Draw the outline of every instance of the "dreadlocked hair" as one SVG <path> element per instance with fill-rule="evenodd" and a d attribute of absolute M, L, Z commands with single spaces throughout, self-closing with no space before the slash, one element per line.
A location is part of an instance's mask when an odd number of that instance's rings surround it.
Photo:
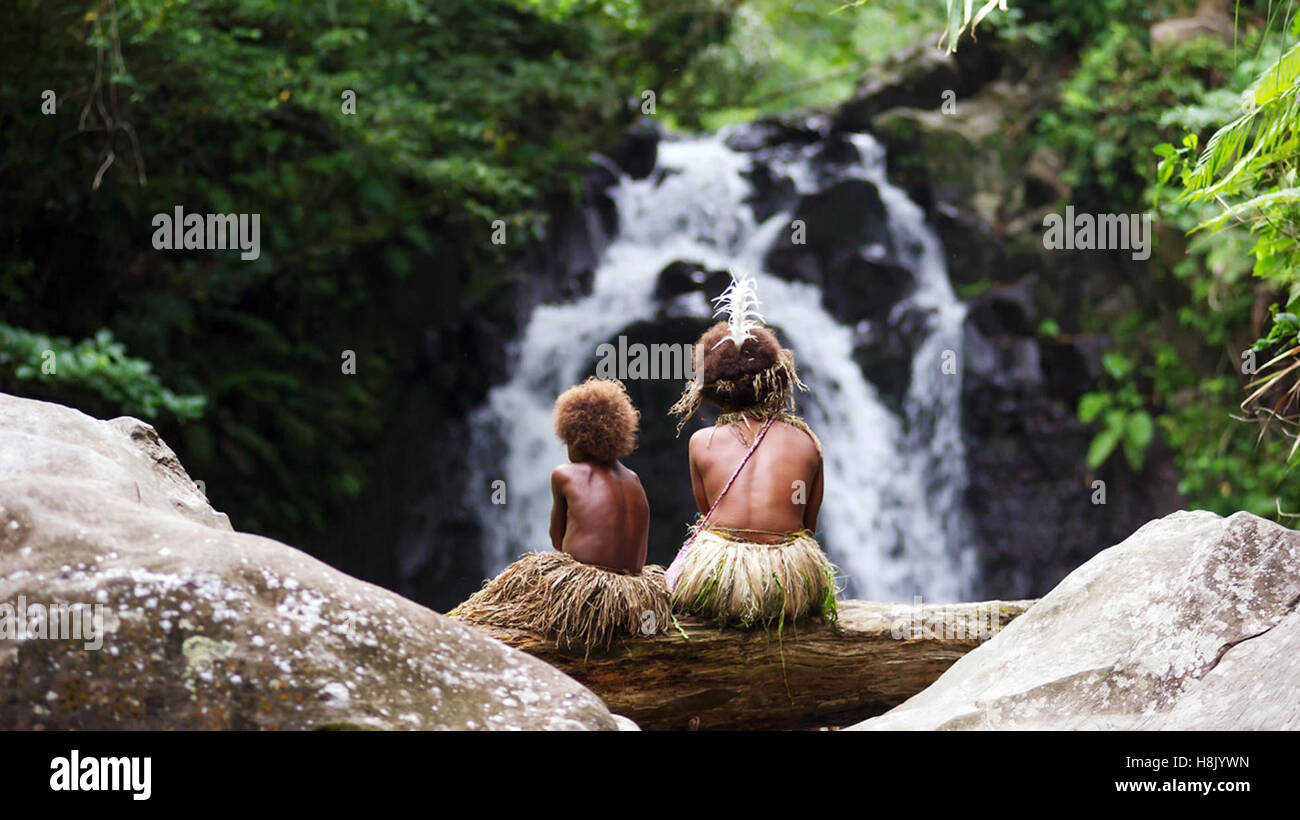
<path fill-rule="evenodd" d="M 807 386 L 798 378 L 792 351 L 782 348 L 775 334 L 765 326 L 751 329 L 751 337 L 739 345 L 730 339 L 728 322 L 718 322 L 703 334 L 693 350 L 692 358 L 697 378 L 689 384 L 669 412 L 679 416 L 678 433 L 704 399 L 730 414 L 742 413 L 752 418 L 794 413 L 794 388 L 807 391 Z"/>

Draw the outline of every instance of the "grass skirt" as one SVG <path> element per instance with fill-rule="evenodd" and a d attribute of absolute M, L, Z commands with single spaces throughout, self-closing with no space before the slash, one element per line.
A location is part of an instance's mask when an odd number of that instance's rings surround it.
<path fill-rule="evenodd" d="M 679 556 L 680 570 L 670 594 L 674 608 L 679 612 L 730 624 L 748 627 L 756 624 L 781 626 L 806 615 L 813 615 L 828 621 L 837 620 L 835 577 L 838 571 L 822 551 L 810 532 L 805 530 L 789 534 L 784 541 L 774 544 L 750 542 L 716 529 L 701 530 L 683 556 Z"/>
<path fill-rule="evenodd" d="M 665 629 L 670 622 L 670 606 L 661 566 L 647 565 L 640 574 L 623 573 L 581 563 L 565 552 L 527 552 L 447 615 L 467 623 L 535 631 L 555 640 L 557 645 L 608 649 L 615 638 L 654 634 Z"/>

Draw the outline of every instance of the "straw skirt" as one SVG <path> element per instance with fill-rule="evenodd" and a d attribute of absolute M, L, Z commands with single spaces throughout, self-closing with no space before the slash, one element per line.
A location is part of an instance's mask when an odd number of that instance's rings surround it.
<path fill-rule="evenodd" d="M 674 609 L 678 612 L 716 621 L 741 626 L 780 624 L 810 615 L 832 622 L 837 616 L 835 577 L 837 570 L 808 531 L 790 532 L 782 542 L 771 544 L 746 541 L 724 531 L 706 529 L 699 532 L 694 541 L 679 554 L 669 571 L 669 591 Z"/>
<path fill-rule="evenodd" d="M 471 624 L 531 630 L 556 641 L 557 645 L 607 650 L 616 638 L 651 635 L 664 630 L 670 622 L 670 606 L 661 566 L 647 564 L 639 574 L 623 573 L 581 563 L 565 552 L 527 552 L 447 615 Z"/>

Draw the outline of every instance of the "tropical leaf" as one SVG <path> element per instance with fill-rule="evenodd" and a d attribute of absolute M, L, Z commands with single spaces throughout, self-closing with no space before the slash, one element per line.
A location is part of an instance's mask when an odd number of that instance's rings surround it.
<path fill-rule="evenodd" d="M 1300 110 L 1300 84 L 1300 45 L 1287 51 L 1262 74 L 1250 96 L 1250 108 L 1222 127 L 1210 138 L 1195 164 L 1184 176 L 1184 198 L 1201 200 L 1229 192 L 1234 186 L 1250 181 L 1260 159 L 1271 163 L 1273 154 L 1285 143 L 1294 138 L 1294 126 Z"/>
<path fill-rule="evenodd" d="M 945 43 L 948 52 L 955 52 L 960 35 L 968 30 L 972 33 L 977 25 L 988 15 L 996 9 L 1004 12 L 1008 10 L 1007 0 L 989 0 L 976 12 L 974 0 L 947 0 L 947 27 L 939 42 L 942 47 Z"/>
<path fill-rule="evenodd" d="M 1193 232 L 1205 229 L 1217 230 L 1230 220 L 1246 221 L 1251 213 L 1281 206 L 1300 204 L 1300 186 L 1267 193 L 1227 207 L 1215 218 L 1203 221 L 1194 228 Z M 1254 219 L 1266 218 L 1267 214 L 1255 214 Z"/>

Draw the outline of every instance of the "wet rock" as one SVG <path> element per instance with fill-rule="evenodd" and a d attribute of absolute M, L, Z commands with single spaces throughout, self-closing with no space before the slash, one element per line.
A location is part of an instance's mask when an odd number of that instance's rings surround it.
<path fill-rule="evenodd" d="M 915 288 L 915 278 L 910 270 L 882 254 L 867 251 L 851 257 L 826 270 L 823 282 L 823 304 L 842 323 L 851 324 L 865 319 L 878 322 L 886 321 L 896 305 Z"/>
<path fill-rule="evenodd" d="M 1018 271 L 1008 264 L 1004 245 L 991 226 L 967 212 L 948 203 L 938 203 L 933 209 L 931 221 L 944 249 L 946 269 L 954 287 L 974 284 L 991 279 L 995 281 L 1014 277 Z"/>
<path fill-rule="evenodd" d="M 1159 445 L 1153 447 L 1143 470 L 1137 473 L 1116 459 L 1091 473 L 1083 460 L 1094 430 L 1078 420 L 1075 409 L 1079 396 L 1097 383 L 1102 340 L 1087 335 L 1040 336 L 1037 329 L 1038 282 L 1031 276 L 1017 282 L 998 285 L 970 300 L 964 329 L 962 395 L 963 434 L 967 442 L 967 507 L 980 541 L 981 595 L 987 590 L 1041 596 L 1068 571 L 1153 516 L 1167 513 L 1181 504 L 1168 451 Z M 1096 481 L 1105 482 L 1105 504 L 1095 503 Z"/>
<path fill-rule="evenodd" d="M 786 145 L 803 146 L 816 142 L 825 136 L 827 122 L 824 117 L 793 114 L 770 117 L 732 126 L 728 131 L 723 143 L 731 150 L 741 152 L 755 152 L 763 149 Z"/>
<path fill-rule="evenodd" d="M 767 253 L 764 264 L 766 270 L 785 279 L 809 282 L 822 288 L 823 305 L 842 322 L 853 323 L 868 318 L 880 319 L 915 286 L 913 274 L 893 259 L 893 239 L 889 231 L 885 209 L 876 186 L 868 180 L 845 179 L 819 192 L 802 197 L 793 212 L 791 228 L 780 233 Z"/>
<path fill-rule="evenodd" d="M 907 301 L 896 306 L 885 320 L 861 322 L 855 327 L 853 357 L 867 379 L 876 389 L 881 401 L 894 413 L 902 415 L 904 402 L 912 381 L 912 359 L 918 346 L 924 338 L 934 313 L 933 309 L 921 308 Z"/>
<path fill-rule="evenodd" d="M 658 145 L 662 137 L 662 130 L 656 121 L 643 117 L 628 129 L 609 153 L 610 158 L 632 179 L 643 179 L 649 176 L 656 166 Z"/>
<path fill-rule="evenodd" d="M 591 156 L 592 166 L 581 178 L 584 204 L 595 211 L 599 218 L 602 231 L 606 237 L 611 238 L 618 233 L 618 218 L 617 207 L 608 190 L 618 183 L 618 168 L 611 160 L 599 155 Z"/>
<path fill-rule="evenodd" d="M 812 157 L 813 163 L 820 166 L 850 166 L 860 163 L 863 158 L 862 153 L 847 136 L 844 132 L 832 132 L 822 142 L 818 150 Z"/>
<path fill-rule="evenodd" d="M 726 288 L 730 281 L 730 274 L 723 270 L 708 270 L 701 263 L 676 260 L 668 265 L 659 273 L 653 297 L 658 301 L 666 301 L 688 293 L 699 292 L 711 299 L 717 296 Z"/>
<path fill-rule="evenodd" d="M 798 201 L 798 195 L 795 183 L 790 177 L 775 172 L 769 163 L 756 159 L 750 169 L 744 174 L 753 187 L 753 192 L 747 201 L 753 212 L 755 221 L 761 223 L 778 213 L 792 210 Z"/>
<path fill-rule="evenodd" d="M 942 104 L 945 92 L 967 91 L 956 58 L 930 45 L 926 44 L 895 53 L 864 77 L 848 102 L 841 106 L 834 117 L 834 127 L 839 130 L 856 131 L 870 131 L 873 118 L 879 113 L 895 107 L 936 108 Z"/>

